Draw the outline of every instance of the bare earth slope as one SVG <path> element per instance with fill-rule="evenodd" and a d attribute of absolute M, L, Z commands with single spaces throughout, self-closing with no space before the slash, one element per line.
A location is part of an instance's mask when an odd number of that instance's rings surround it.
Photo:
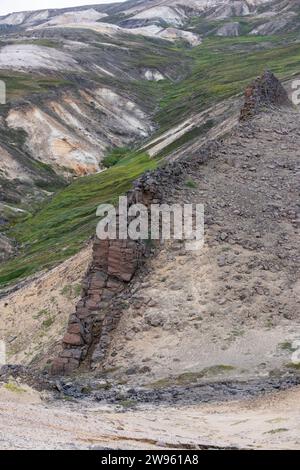
<path fill-rule="evenodd" d="M 298 211 L 297 192 L 299 177 L 297 170 L 300 141 L 300 116 L 298 110 L 285 108 L 260 115 L 248 123 L 236 128 L 231 135 L 211 149 L 211 157 L 202 165 L 197 165 L 184 176 L 182 184 L 169 196 L 170 202 L 184 202 L 203 203 L 205 207 L 206 237 L 204 249 L 198 252 L 187 252 L 181 244 L 175 243 L 165 247 L 152 262 L 150 273 L 137 284 L 128 309 L 124 311 L 110 351 L 107 367 L 121 367 L 120 375 L 127 369 L 139 370 L 147 364 L 149 373 L 143 376 L 143 382 L 190 372 L 201 378 L 203 370 L 210 368 L 218 374 L 253 377 L 258 375 L 267 376 L 276 369 L 285 369 L 290 362 L 292 343 L 299 339 L 299 261 L 297 215 Z"/>
<path fill-rule="evenodd" d="M 70 259 L 48 272 L 40 274 L 34 278 L 27 281 L 14 292 L 0 300 L 0 336 L 6 341 L 7 347 L 8 362 L 13 363 L 30 364 L 37 362 L 41 365 L 46 363 L 50 355 L 56 354 L 60 346 L 60 339 L 63 334 L 68 317 L 74 308 L 74 304 L 80 295 L 81 287 L 81 280 L 87 268 L 90 254 L 90 248 L 86 248 Z"/>

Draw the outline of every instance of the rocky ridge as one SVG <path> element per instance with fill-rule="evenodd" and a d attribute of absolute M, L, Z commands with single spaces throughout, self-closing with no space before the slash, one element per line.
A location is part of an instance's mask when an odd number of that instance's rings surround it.
<path fill-rule="evenodd" d="M 91 363 L 98 366 L 104 363 L 109 350 L 113 332 L 117 329 L 122 314 L 124 301 L 130 298 L 130 282 L 138 270 L 141 258 L 145 251 L 144 245 L 131 241 L 104 241 L 96 240 L 94 244 L 92 264 L 84 282 L 84 294 L 76 309 L 76 314 L 71 316 L 67 332 L 63 340 L 64 348 L 59 359 L 54 362 L 53 373 L 70 372 L 89 356 Z M 129 205 L 138 202 L 146 204 L 175 201 L 182 203 L 174 193 L 174 188 L 184 186 L 184 180 L 191 176 L 196 179 L 199 166 L 227 155 L 236 153 L 234 139 L 240 140 L 245 148 L 243 141 L 251 146 L 259 131 L 247 121 L 233 133 L 234 138 L 212 142 L 200 151 L 196 156 L 169 164 L 163 168 L 146 174 L 135 183 L 134 188 L 129 194 Z M 276 78 L 267 71 L 263 76 L 255 81 L 249 88 L 256 91 L 251 95 L 251 111 L 261 109 L 262 104 L 269 107 L 268 114 L 273 107 L 277 124 L 284 112 L 274 110 L 288 103 L 286 92 Z M 244 250 L 260 252 L 262 236 L 261 232 L 247 239 L 237 219 L 231 223 L 235 230 L 235 235 L 229 227 L 214 235 L 219 238 L 221 244 L 230 240 L 233 245 L 241 245 Z M 261 231 L 264 225 L 267 231 L 273 217 L 277 219 L 272 205 L 264 209 L 264 222 L 257 223 L 258 213 L 252 221 L 259 226 Z M 296 209 L 293 202 L 286 210 L 284 217 L 291 221 L 291 231 L 296 225 Z M 232 265 L 230 255 L 217 255 L 219 268 Z M 245 121 L 246 111 L 248 119 L 254 115 L 249 110 L 249 93 L 246 93 L 245 104 L 242 110 L 243 121 Z M 257 169 L 245 162 L 241 167 L 241 178 L 245 179 L 248 169 L 256 175 Z M 207 224 L 214 226 L 216 216 L 208 210 L 212 202 L 207 202 Z M 294 277 L 294 256 L 286 267 L 288 276 Z M 257 280 L 257 291 L 268 298 L 269 289 L 260 286 L 261 281 Z M 260 263 L 269 271 L 266 253 L 265 261 L 256 259 L 256 268 Z M 279 308 L 289 318 L 294 318 L 290 309 L 286 310 L 283 306 Z M 287 164 L 291 171 L 295 172 L 294 161 Z M 232 214 L 237 214 L 243 211 L 237 208 Z M 156 323 L 150 326 L 160 326 L 159 317 Z M 217 192 L 221 195 L 223 190 L 219 187 Z M 287 113 L 291 112 L 287 106 Z M 112 358 L 111 363 L 116 363 Z M 243 152 L 244 158 L 248 158 Z M 232 218 L 228 215 L 228 221 Z M 142 302 L 138 308 L 142 308 Z"/>
<path fill-rule="evenodd" d="M 258 77 L 253 83 L 246 88 L 245 95 L 245 103 L 240 114 L 240 120 L 243 121 L 247 120 L 257 114 L 265 108 L 287 106 L 291 106 L 291 102 L 289 101 L 288 94 L 279 81 L 272 72 L 268 71 L 261 77 Z"/>

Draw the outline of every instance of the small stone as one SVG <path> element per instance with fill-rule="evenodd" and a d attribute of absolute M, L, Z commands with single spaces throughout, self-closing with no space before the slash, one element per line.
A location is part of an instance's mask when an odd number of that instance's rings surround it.
<path fill-rule="evenodd" d="M 220 235 L 220 239 L 223 241 L 224 241 L 228 238 L 228 234 L 226 232 L 222 232 Z"/>

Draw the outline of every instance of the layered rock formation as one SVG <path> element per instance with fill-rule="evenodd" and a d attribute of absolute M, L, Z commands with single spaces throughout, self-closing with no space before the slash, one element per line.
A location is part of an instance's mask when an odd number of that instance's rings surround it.
<path fill-rule="evenodd" d="M 102 240 L 95 238 L 93 246 L 93 259 L 83 282 L 82 298 L 77 305 L 75 313 L 70 316 L 66 332 L 63 339 L 63 348 L 58 358 L 53 361 L 52 368 L 52 374 L 67 374 L 79 367 L 82 362 L 86 362 L 90 365 L 99 364 L 104 358 L 109 345 L 111 332 L 115 329 L 122 313 L 124 300 L 127 296 L 127 290 L 130 286 L 130 282 L 141 265 L 144 257 L 149 253 L 149 248 L 143 240 Z M 133 189 L 127 193 L 128 208 L 134 204 L 141 203 L 148 207 L 153 203 L 161 203 L 168 189 L 171 190 L 175 182 L 179 180 L 186 163 L 182 162 L 168 165 L 164 168 L 152 172 L 148 172 L 135 182 Z M 118 224 L 118 212 L 117 214 L 117 228 Z"/>

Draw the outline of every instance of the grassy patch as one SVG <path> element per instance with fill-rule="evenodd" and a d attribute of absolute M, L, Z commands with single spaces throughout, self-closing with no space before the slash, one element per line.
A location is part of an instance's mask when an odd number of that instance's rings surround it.
<path fill-rule="evenodd" d="M 297 348 L 294 348 L 291 342 L 287 341 L 280 343 L 279 346 L 280 349 L 290 352 L 293 352 L 297 350 Z"/>
<path fill-rule="evenodd" d="M 191 179 L 189 179 L 185 181 L 185 186 L 188 188 L 194 189 L 197 188 L 197 183 L 193 180 Z"/>
<path fill-rule="evenodd" d="M 33 318 L 36 319 L 40 319 L 41 317 L 50 315 L 50 313 L 47 309 L 44 309 L 40 310 L 36 315 L 35 314 Z"/>
<path fill-rule="evenodd" d="M 76 179 L 71 185 L 57 193 L 49 203 L 35 215 L 29 217 L 12 228 L 9 235 L 17 240 L 21 247 L 18 257 L 1 264 L 0 271 L 0 286 L 15 282 L 39 270 L 48 269 L 78 252 L 82 247 L 87 238 L 94 234 L 97 222 L 96 209 L 100 203 L 117 203 L 118 197 L 131 188 L 132 182 L 145 171 L 156 167 L 156 161 L 149 159 L 148 155 L 139 153 L 132 153 L 125 156 L 120 163 L 102 173 Z"/>
<path fill-rule="evenodd" d="M 130 151 L 128 148 L 124 147 L 118 147 L 118 148 L 111 150 L 105 157 L 102 161 L 102 162 L 105 167 L 105 168 L 109 168 L 115 165 L 121 161 L 121 160 L 127 156 Z"/>
<path fill-rule="evenodd" d="M 61 294 L 65 297 L 71 300 L 78 297 L 80 295 L 82 288 L 83 287 L 79 284 L 75 284 L 73 285 L 67 285 L 61 290 Z"/>
<path fill-rule="evenodd" d="M 42 325 L 41 325 L 43 329 L 47 329 L 51 327 L 54 324 L 55 320 L 55 319 L 51 317 L 49 318 L 48 318 L 42 322 Z"/>
<path fill-rule="evenodd" d="M 200 137 L 205 135 L 205 131 L 206 132 L 213 127 L 213 121 L 209 119 L 206 123 L 199 127 L 195 127 L 195 128 L 187 132 L 183 135 L 167 146 L 157 155 L 158 158 L 162 158 L 166 157 L 175 151 L 179 150 L 187 144 Z"/>
<path fill-rule="evenodd" d="M 271 37 L 245 37 L 235 38 L 208 38 L 199 46 L 192 49 L 189 53 L 194 65 L 191 74 L 185 79 L 172 85 L 162 82 L 161 86 L 164 87 L 164 96 L 160 103 L 160 110 L 157 114 L 156 118 L 162 130 L 166 130 L 188 116 L 201 111 L 217 102 L 242 92 L 247 84 L 266 69 L 271 69 L 280 79 L 289 77 L 294 73 L 299 73 L 300 67 L 300 49 L 299 44 L 294 37 L 287 38 Z"/>
<path fill-rule="evenodd" d="M 17 394 L 26 393 L 26 390 L 22 388 L 18 385 L 12 382 L 10 382 L 6 384 L 5 383 L 4 388 L 7 390 L 13 393 L 19 393 Z"/>
<path fill-rule="evenodd" d="M 192 383 L 196 383 L 200 379 L 212 377 L 232 371 L 236 368 L 230 365 L 226 365 L 220 364 L 222 365 L 217 365 L 205 368 L 198 372 L 186 372 L 177 376 L 168 378 L 164 378 L 159 380 L 149 385 L 153 388 L 164 388 L 169 386 L 178 385 L 178 386 L 183 385 L 187 385 Z"/>
<path fill-rule="evenodd" d="M 300 363 L 289 363 L 285 365 L 287 366 L 286 367 L 290 369 L 293 369 L 298 371 L 299 370 L 300 372 Z"/>
<path fill-rule="evenodd" d="M 26 40 L 16 41 L 15 44 L 32 45 L 40 46 L 45 47 L 55 48 L 57 49 L 60 45 L 59 43 L 46 38 L 42 38 L 40 39 L 30 39 Z"/>
<path fill-rule="evenodd" d="M 132 408 L 136 406 L 136 402 L 134 400 L 126 399 L 127 400 L 123 400 L 118 403 L 118 404 L 124 408 L 129 409 L 127 408 Z"/>
<path fill-rule="evenodd" d="M 0 70 L 0 80 L 4 81 L 6 85 L 7 99 L 8 102 L 25 97 L 33 93 L 45 93 L 51 89 L 56 88 L 72 84 L 68 80 L 52 77 L 43 77 L 25 73 L 9 71 L 4 71 Z"/>
<path fill-rule="evenodd" d="M 51 315 L 50 311 L 46 309 L 42 309 L 35 315 L 32 317 L 36 320 L 42 320 L 41 327 L 43 329 L 47 329 L 51 327 L 55 321 L 55 320 Z"/>
<path fill-rule="evenodd" d="M 275 434 L 285 432 L 289 431 L 288 430 L 287 428 L 275 428 L 277 429 L 273 429 L 264 433 L 265 434 Z"/>

